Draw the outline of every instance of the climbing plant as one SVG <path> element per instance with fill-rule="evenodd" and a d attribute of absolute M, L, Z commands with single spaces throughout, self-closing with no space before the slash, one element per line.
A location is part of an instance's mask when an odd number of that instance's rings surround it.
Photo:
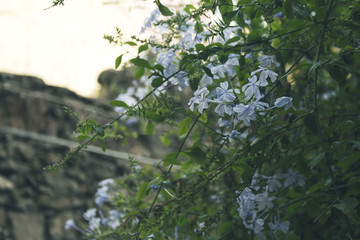
<path fill-rule="evenodd" d="M 124 39 L 120 29 L 113 35 L 105 35 L 105 39 L 123 49 L 136 48 L 138 53 L 129 63 L 137 68 L 134 77 L 136 84 L 127 92 L 110 102 L 119 112 L 119 117 L 101 125 L 92 120 L 80 121 L 76 131 L 80 145 L 60 161 L 45 169 L 53 169 L 65 165 L 88 145 L 99 140 L 106 151 L 105 137 L 126 133 L 126 129 L 118 124 L 119 119 L 135 118 L 145 123 L 144 133 L 156 136 L 159 143 L 168 147 L 169 151 L 158 164 L 156 170 L 141 166 L 129 156 L 131 172 L 122 178 L 107 179 L 101 182 L 95 197 L 96 206 L 83 214 L 88 225 L 79 228 L 72 219 L 66 222 L 66 228 L 75 228 L 91 239 L 358 239 L 360 235 L 359 207 L 360 159 L 360 0 L 338 0 L 203 0 L 176 11 L 155 0 L 156 8 L 141 29 L 145 34 Z M 115 61 L 115 68 L 121 67 L 123 56 L 129 52 L 125 49 Z M 64 1 L 54 1 L 53 6 L 62 5 Z M 159 131 L 165 125 L 169 131 Z"/>

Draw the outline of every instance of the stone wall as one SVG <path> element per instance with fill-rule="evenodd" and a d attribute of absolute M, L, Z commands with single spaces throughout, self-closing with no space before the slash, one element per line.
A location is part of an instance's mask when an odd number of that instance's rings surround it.
<path fill-rule="evenodd" d="M 67 219 L 72 218 L 82 223 L 82 213 L 95 204 L 93 201 L 98 182 L 106 178 L 120 176 L 127 171 L 127 154 L 122 152 L 121 144 L 117 143 L 110 144 L 113 149 L 103 153 L 99 147 L 90 147 L 68 166 L 54 172 L 44 172 L 42 168 L 59 160 L 76 144 L 72 139 L 72 134 L 77 122 L 72 116 L 64 112 L 62 106 L 69 106 L 78 113 L 81 118 L 91 117 L 103 124 L 117 115 L 109 105 L 93 99 L 83 98 L 68 90 L 45 85 L 42 80 L 34 77 L 22 76 L 0 73 L 0 240 L 62 240 L 81 239 L 75 231 L 64 231 L 64 224 Z M 156 164 L 156 160 L 147 157 L 158 157 L 163 153 L 156 151 L 146 143 L 151 142 L 140 134 L 144 141 L 136 142 L 131 140 L 126 147 L 127 152 L 140 155 L 138 160 L 145 163 Z"/>

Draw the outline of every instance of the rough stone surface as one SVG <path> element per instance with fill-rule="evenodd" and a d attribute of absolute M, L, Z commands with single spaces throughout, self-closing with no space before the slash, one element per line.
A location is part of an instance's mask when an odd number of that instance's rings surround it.
<path fill-rule="evenodd" d="M 45 240 L 44 227 L 45 226 L 44 221 L 44 216 L 40 213 L 10 213 L 10 218 L 15 239 L 16 240 L 21 240 L 25 239 L 30 240 Z"/>
<path fill-rule="evenodd" d="M 0 73 L 0 240 L 69 240 L 82 239 L 74 230 L 67 231 L 63 229 L 66 219 L 72 218 L 83 224 L 82 214 L 89 208 L 94 206 L 94 196 L 98 182 L 106 178 L 112 178 L 123 175 L 126 170 L 126 161 L 100 153 L 88 152 L 81 153 L 76 161 L 73 161 L 69 167 L 65 167 L 55 172 L 43 172 L 42 167 L 57 162 L 72 148 L 63 144 L 57 143 L 58 139 L 73 141 L 72 134 L 78 121 L 69 114 L 63 111 L 63 106 L 69 106 L 74 111 L 78 113 L 79 118 L 83 120 L 89 117 L 102 124 L 107 122 L 117 116 L 117 115 L 109 105 L 94 99 L 81 97 L 68 90 L 45 85 L 42 80 L 35 77 L 22 76 Z M 152 141 L 144 139 L 141 144 L 131 139 L 125 147 L 117 142 L 108 142 L 108 148 L 119 151 L 158 158 L 162 152 L 149 145 Z M 38 138 L 34 134 L 57 138 L 53 141 L 44 141 Z M 31 134 L 26 136 L 16 133 L 3 130 L 20 131 Z"/>

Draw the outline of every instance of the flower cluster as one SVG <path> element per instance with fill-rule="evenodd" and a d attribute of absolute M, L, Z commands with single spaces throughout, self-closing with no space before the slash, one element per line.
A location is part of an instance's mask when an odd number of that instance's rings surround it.
<path fill-rule="evenodd" d="M 220 87 L 217 87 L 212 95 L 210 93 L 206 86 L 203 87 L 194 92 L 194 97 L 190 98 L 189 105 L 191 110 L 195 111 L 195 104 L 197 104 L 197 110 L 201 113 L 207 108 L 209 107 L 209 103 L 217 104 L 215 111 L 220 117 L 224 117 L 226 115 L 233 117 L 235 126 L 241 120 L 247 127 L 251 126 L 251 121 L 256 120 L 257 113 L 262 114 L 265 110 L 269 108 L 269 103 L 264 102 L 264 97 L 263 90 L 261 88 L 269 85 L 268 81 L 275 82 L 277 78 L 278 74 L 264 67 L 265 66 L 270 67 L 278 64 L 272 56 L 263 55 L 259 57 L 260 65 L 258 70 L 252 71 L 247 83 L 241 89 L 241 90 L 233 86 L 229 87 L 229 82 L 231 85 L 231 81 L 227 81 L 220 83 Z M 211 70 L 215 78 L 223 79 L 226 75 L 231 78 L 236 75 L 234 68 L 238 63 L 236 58 L 230 58 L 225 64 L 214 66 Z M 274 106 L 278 108 L 284 107 L 285 110 L 289 109 L 292 105 L 292 98 L 284 96 L 275 100 Z"/>
<path fill-rule="evenodd" d="M 239 206 L 238 211 L 245 227 L 253 232 L 260 239 L 264 239 L 263 231 L 266 221 L 270 220 L 268 210 L 274 208 L 274 200 L 276 200 L 276 196 L 269 196 L 269 193 L 274 192 L 282 187 L 301 186 L 305 185 L 306 178 L 298 172 L 294 172 L 292 169 L 288 169 L 288 172 L 284 174 L 276 174 L 273 176 L 264 176 L 254 175 L 251 184 L 240 192 L 237 201 Z M 287 234 L 291 222 L 287 221 L 280 222 L 279 212 L 278 215 L 274 217 L 272 222 L 268 222 L 269 229 L 275 234 L 280 230 Z M 262 193 L 259 185 L 261 178 L 265 180 L 266 184 Z M 279 180 L 283 179 L 283 185 Z"/>

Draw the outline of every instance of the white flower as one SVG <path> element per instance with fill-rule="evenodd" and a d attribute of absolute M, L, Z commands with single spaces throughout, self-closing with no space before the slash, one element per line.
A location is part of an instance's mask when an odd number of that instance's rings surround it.
<path fill-rule="evenodd" d="M 268 223 L 269 226 L 272 231 L 276 234 L 277 231 L 280 230 L 285 233 L 287 233 L 289 229 L 290 223 L 289 221 L 285 221 L 281 223 L 280 224 L 279 217 L 274 217 L 274 222 L 272 223 Z"/>
<path fill-rule="evenodd" d="M 214 78 L 216 79 L 220 78 L 224 78 L 227 73 L 227 76 L 231 78 L 235 76 L 236 75 L 235 66 L 235 65 L 239 65 L 238 59 L 235 57 L 229 57 L 229 59 L 224 63 L 226 64 L 220 64 L 213 67 L 211 69 L 212 74 L 216 75 L 215 76 Z"/>
<path fill-rule="evenodd" d="M 269 197 L 268 194 L 268 192 L 263 192 L 265 193 L 258 194 L 256 200 L 257 198 L 257 206 L 259 211 L 263 210 L 267 207 L 268 208 L 272 208 L 274 203 L 270 202 L 276 199 L 274 196 Z"/>
<path fill-rule="evenodd" d="M 298 172 L 294 172 L 290 167 L 288 170 L 288 173 L 284 174 L 279 174 L 279 177 L 284 178 L 285 178 L 284 185 L 286 187 L 290 186 L 294 184 L 295 186 L 295 184 L 299 186 L 304 186 L 306 181 L 306 177 Z"/>
<path fill-rule="evenodd" d="M 277 175 L 275 175 L 271 177 L 266 177 L 264 176 L 265 179 L 267 179 L 267 190 L 271 192 L 272 192 L 281 187 L 282 186 L 280 182 L 276 179 L 277 177 Z"/>
<path fill-rule="evenodd" d="M 95 202 L 98 206 L 102 206 L 105 202 L 109 202 L 110 200 L 110 194 L 109 196 L 108 191 L 109 189 L 107 185 L 103 185 L 102 187 L 98 188 L 98 189 L 95 195 L 96 196 L 95 201 Z"/>
<path fill-rule="evenodd" d="M 110 185 L 114 183 L 114 180 L 110 178 L 106 179 L 105 179 L 99 182 L 98 185 L 101 186 L 107 185 L 110 184 Z"/>
<path fill-rule="evenodd" d="M 221 103 L 215 108 L 215 112 L 219 114 L 218 115 L 223 117 L 225 112 L 227 114 L 229 115 L 232 115 L 233 111 L 231 106 L 227 104 L 223 104 Z"/>
<path fill-rule="evenodd" d="M 284 110 L 288 110 L 292 105 L 292 98 L 290 97 L 282 96 L 284 97 L 277 98 L 274 104 L 275 106 L 275 107 L 279 108 L 284 107 Z"/>
<path fill-rule="evenodd" d="M 65 229 L 67 230 L 71 228 L 75 228 L 76 226 L 76 225 L 73 219 L 68 219 L 65 224 Z"/>
<path fill-rule="evenodd" d="M 123 216 L 122 214 L 118 214 L 120 213 L 116 210 L 110 210 L 109 213 L 109 218 L 108 225 L 113 229 L 115 229 L 119 227 L 121 223 L 120 224 L 120 220 Z"/>
<path fill-rule="evenodd" d="M 194 111 L 194 105 L 197 104 L 198 104 L 198 110 L 201 114 L 202 113 L 204 109 L 208 108 L 208 103 L 206 98 L 205 97 L 209 94 L 209 90 L 205 87 L 204 88 L 198 89 L 198 90 L 194 92 L 194 97 L 192 97 L 189 101 L 188 105 L 190 105 L 190 110 Z"/>
<path fill-rule="evenodd" d="M 217 87 L 215 90 L 216 95 L 216 99 L 220 101 L 224 101 L 231 102 L 236 98 L 233 92 L 235 92 L 232 89 L 228 90 L 229 85 L 227 81 L 220 83 L 220 87 Z"/>
<path fill-rule="evenodd" d="M 245 105 L 241 103 L 237 105 L 233 108 L 234 113 L 235 112 L 239 114 L 237 114 L 237 119 L 240 120 L 242 120 L 245 124 L 247 126 L 251 126 L 250 120 L 255 120 L 256 118 L 256 116 L 254 106 L 250 105 L 252 104 L 246 105 Z"/>
<path fill-rule="evenodd" d="M 274 60 L 274 56 L 264 55 L 261 56 L 259 56 L 258 59 L 260 62 L 260 66 L 265 67 L 265 68 L 269 66 L 270 68 L 273 65 L 275 65 L 277 68 L 280 64 Z"/>
<path fill-rule="evenodd" d="M 276 79 L 278 75 L 278 74 L 261 66 L 258 67 L 260 68 L 256 70 L 252 72 L 251 71 L 251 76 L 252 76 L 257 73 L 260 72 L 259 82 L 259 86 L 266 86 L 268 85 L 267 78 L 271 78 L 270 79 L 273 83 Z"/>
<path fill-rule="evenodd" d="M 84 219 L 88 221 L 92 218 L 96 217 L 96 208 L 91 208 L 93 209 L 88 209 L 83 215 Z"/>
<path fill-rule="evenodd" d="M 254 75 L 252 77 L 248 79 L 249 81 L 249 83 L 245 84 L 242 88 L 242 90 L 245 94 L 245 99 L 248 100 L 252 98 L 255 94 L 255 98 L 257 99 L 261 98 L 261 93 L 259 87 L 260 83 L 261 82 L 257 81 L 257 77 L 258 76 Z"/>
<path fill-rule="evenodd" d="M 101 219 L 96 217 L 96 210 L 97 209 L 93 208 L 88 210 L 83 214 L 83 216 L 89 223 L 89 228 L 92 230 L 99 228 L 101 220 Z"/>

